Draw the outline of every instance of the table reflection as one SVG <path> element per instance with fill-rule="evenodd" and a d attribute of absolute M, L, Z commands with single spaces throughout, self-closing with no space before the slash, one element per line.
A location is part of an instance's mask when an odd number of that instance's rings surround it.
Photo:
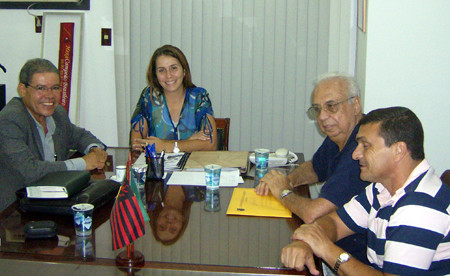
<path fill-rule="evenodd" d="M 172 245 L 180 239 L 188 226 L 192 203 L 205 200 L 205 187 L 189 186 L 171 185 L 169 186 L 160 182 L 153 182 L 154 186 L 151 188 L 152 192 L 150 198 L 154 199 L 148 202 L 148 214 L 150 218 L 150 226 L 153 234 L 156 241 L 160 242 L 164 245 Z M 162 187 L 157 187 L 160 185 L 165 185 Z"/>

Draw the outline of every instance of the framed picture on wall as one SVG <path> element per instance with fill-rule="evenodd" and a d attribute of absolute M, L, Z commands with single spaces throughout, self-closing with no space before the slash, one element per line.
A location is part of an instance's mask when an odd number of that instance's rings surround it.
<path fill-rule="evenodd" d="M 357 21 L 358 27 L 362 32 L 366 32 L 366 23 L 367 5 L 367 0 L 358 0 L 357 5 L 358 3 L 357 10 Z"/>
<path fill-rule="evenodd" d="M 0 9 L 29 9 L 31 4 L 33 10 L 42 9 L 75 10 L 90 10 L 90 0 L 36 0 L 32 1 L 26 0 L 0 0 Z"/>

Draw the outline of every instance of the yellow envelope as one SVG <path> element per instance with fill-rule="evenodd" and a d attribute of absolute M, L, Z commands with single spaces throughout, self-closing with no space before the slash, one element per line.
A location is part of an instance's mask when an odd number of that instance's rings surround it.
<path fill-rule="evenodd" d="M 261 196 L 257 195 L 253 188 L 234 188 L 234 190 L 227 211 L 227 215 L 239 215 L 250 216 L 269 217 L 292 218 L 292 212 L 282 205 L 276 198 L 271 195 L 267 196 Z"/>

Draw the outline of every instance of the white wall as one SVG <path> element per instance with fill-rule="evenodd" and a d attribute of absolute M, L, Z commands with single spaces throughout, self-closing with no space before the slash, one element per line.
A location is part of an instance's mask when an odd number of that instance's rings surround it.
<path fill-rule="evenodd" d="M 100 46 L 101 28 L 112 28 L 112 2 L 108 0 L 96 0 L 90 2 L 91 7 L 89 11 L 64 11 L 58 10 L 57 12 L 68 12 L 85 13 L 82 38 L 80 78 L 80 120 L 78 125 L 89 130 L 109 146 L 118 146 L 117 121 L 115 109 L 116 103 L 114 73 L 114 46 Z M 18 74 L 26 60 L 37 57 L 41 57 L 42 34 L 34 32 L 34 17 L 28 15 L 26 9 L 16 10 L 2 9 L 0 13 L 0 57 L 0 63 L 8 69 L 6 74 L 0 73 L 0 83 L 5 83 L 7 91 L 6 99 L 7 103 L 12 97 L 19 96 L 16 89 L 18 82 Z M 39 15 L 50 10 L 31 10 L 34 14 Z"/>
<path fill-rule="evenodd" d="M 40 56 L 41 52 L 41 47 L 42 35 L 34 33 L 34 17 L 27 14 L 25 10 L 0 10 L 0 39 L 0 63 L 6 67 L 7 73 L 0 72 L 0 83 L 6 84 L 6 103 L 13 97 L 18 95 L 17 89 L 19 72 L 25 61 L 31 58 Z M 14 24 L 10 23 L 12 22 L 17 22 Z"/>
<path fill-rule="evenodd" d="M 369 1 L 368 11 L 367 30 L 366 34 L 359 32 L 358 63 L 357 74 L 360 82 L 365 85 L 365 91 L 364 108 L 366 112 L 376 108 L 399 105 L 407 107 L 414 111 L 421 121 L 425 132 L 425 151 L 426 157 L 439 175 L 446 169 L 450 168 L 449 158 L 450 152 L 450 131 L 448 119 L 450 118 L 449 76 L 450 68 L 450 0 L 399 0 L 395 1 L 385 0 Z"/>

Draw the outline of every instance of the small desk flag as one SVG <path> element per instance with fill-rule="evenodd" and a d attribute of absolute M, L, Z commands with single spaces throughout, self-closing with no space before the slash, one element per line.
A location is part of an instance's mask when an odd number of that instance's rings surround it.
<path fill-rule="evenodd" d="M 119 249 L 130 244 L 138 238 L 145 234 L 145 228 L 143 215 L 136 197 L 131 188 L 128 181 L 125 180 L 122 185 L 117 196 L 116 200 L 112 209 L 110 218 L 113 242 L 113 250 Z"/>

